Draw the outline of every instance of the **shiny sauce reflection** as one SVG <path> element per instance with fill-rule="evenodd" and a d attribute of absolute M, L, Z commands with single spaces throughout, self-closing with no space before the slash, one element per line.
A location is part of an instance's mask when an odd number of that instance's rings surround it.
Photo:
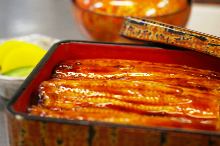
<path fill-rule="evenodd" d="M 42 82 L 39 88 L 39 104 L 30 108 L 30 113 L 34 115 L 39 115 L 49 117 L 84 120 L 100 121 L 127 124 L 131 125 L 154 126 L 161 126 L 186 128 L 208 130 L 218 130 L 220 86 L 220 73 L 208 70 L 198 69 L 181 65 L 156 63 L 140 61 L 103 59 L 88 59 L 84 60 L 68 60 L 61 63 L 56 67 L 50 80 Z"/>

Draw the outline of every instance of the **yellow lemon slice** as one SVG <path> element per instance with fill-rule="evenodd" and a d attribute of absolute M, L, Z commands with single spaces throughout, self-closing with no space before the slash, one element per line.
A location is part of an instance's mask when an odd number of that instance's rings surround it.
<path fill-rule="evenodd" d="M 12 77 L 25 77 L 30 74 L 34 67 L 30 66 L 32 67 L 21 67 L 16 69 L 10 70 L 10 71 L 3 74 L 4 75 Z"/>
<path fill-rule="evenodd" d="M 6 56 L 8 52 L 12 51 L 13 49 L 18 48 L 23 44 L 23 42 L 14 40 L 10 40 L 5 42 L 1 44 L 0 45 L 0 65 L 1 67 L 2 63 Z"/>
<path fill-rule="evenodd" d="M 46 52 L 45 50 L 36 45 L 30 43 L 19 41 L 14 41 L 16 40 L 8 42 L 7 43 L 6 41 L 7 45 L 2 45 L 7 47 L 4 48 L 4 46 L 2 51 L 0 46 L 0 59 L 2 54 L 4 56 L 3 59 L 0 60 L 0 64 L 1 68 L 0 72 L 3 74 L 15 69 L 23 67 L 32 66 L 36 66 L 37 64 L 45 54 Z M 9 48 L 9 50 L 7 52 L 5 48 Z"/>

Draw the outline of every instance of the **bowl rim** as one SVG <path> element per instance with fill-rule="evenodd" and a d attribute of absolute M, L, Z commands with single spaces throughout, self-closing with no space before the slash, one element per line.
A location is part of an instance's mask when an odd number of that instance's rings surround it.
<path fill-rule="evenodd" d="M 16 81 L 14 80 L 21 81 L 25 80 L 26 77 L 13 77 L 5 75 L 0 74 L 0 80 L 11 81 Z"/>
<path fill-rule="evenodd" d="M 81 7 L 77 4 L 76 0 L 72 0 L 72 3 L 75 3 L 74 7 L 78 8 L 76 9 L 81 9 L 87 12 L 92 13 L 97 15 L 106 16 L 110 16 L 114 18 L 121 18 L 130 17 L 128 16 L 119 16 L 107 14 L 98 13 L 94 11 L 88 10 L 90 9 L 85 9 Z M 142 17 L 132 16 L 133 17 L 142 18 L 153 19 L 163 17 L 163 18 L 171 16 L 179 13 L 183 11 L 188 9 L 191 10 L 191 7 L 186 7 L 178 11 L 172 12 L 174 13 L 169 13 L 164 15 L 152 16 L 146 16 Z M 193 0 L 187 0 L 187 2 L 189 6 L 191 5 Z"/>

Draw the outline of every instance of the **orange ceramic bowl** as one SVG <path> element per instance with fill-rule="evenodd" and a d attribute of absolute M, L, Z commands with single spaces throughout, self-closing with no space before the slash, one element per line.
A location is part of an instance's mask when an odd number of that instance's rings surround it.
<path fill-rule="evenodd" d="M 144 0 L 146 1 L 140 0 L 119 0 L 121 1 L 115 0 L 73 0 L 74 9 L 73 14 L 74 19 L 76 18 L 77 22 L 78 22 L 82 29 L 84 34 L 91 39 L 96 41 L 115 42 L 126 42 L 128 41 L 119 36 L 119 33 L 124 17 L 131 16 L 133 17 L 154 19 L 166 23 L 179 26 L 185 26 L 188 20 L 190 13 L 192 0 Z"/>

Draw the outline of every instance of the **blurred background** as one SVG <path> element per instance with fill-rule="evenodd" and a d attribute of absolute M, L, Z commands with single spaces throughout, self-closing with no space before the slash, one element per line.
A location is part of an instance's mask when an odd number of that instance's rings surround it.
<path fill-rule="evenodd" d="M 0 0 L 0 38 L 5 38 L 26 35 L 36 33 L 42 34 L 61 39 L 75 39 L 84 40 L 88 39 L 81 33 L 80 29 L 77 25 L 76 19 L 73 19 L 72 9 L 73 5 L 71 0 Z M 220 0 L 194 0 L 192 7 L 192 12 L 188 23 L 186 27 L 207 33 L 220 36 L 220 31 L 217 29 L 220 24 L 220 10 L 219 3 L 220 5 Z"/>

